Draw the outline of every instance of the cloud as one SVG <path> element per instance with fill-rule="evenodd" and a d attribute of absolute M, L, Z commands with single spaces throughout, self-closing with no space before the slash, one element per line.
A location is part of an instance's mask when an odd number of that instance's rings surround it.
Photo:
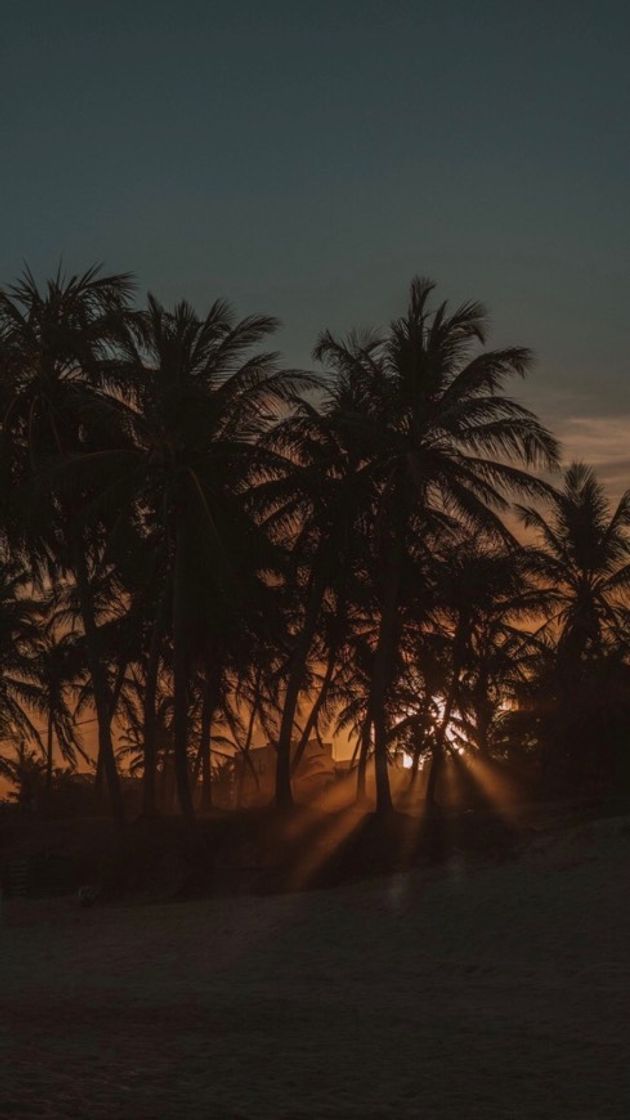
<path fill-rule="evenodd" d="M 619 416 L 569 417 L 561 421 L 556 427 L 563 446 L 563 459 L 565 463 L 578 459 L 594 467 L 613 495 L 618 496 L 630 486 L 630 414 L 620 414 Z"/>

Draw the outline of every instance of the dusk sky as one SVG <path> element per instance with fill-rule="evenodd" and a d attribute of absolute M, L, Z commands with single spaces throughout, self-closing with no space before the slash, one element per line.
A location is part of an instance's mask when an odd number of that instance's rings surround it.
<path fill-rule="evenodd" d="M 167 302 L 185 294 L 201 311 L 216 295 L 226 295 L 241 311 L 264 310 L 280 315 L 285 325 L 278 342 L 291 363 L 305 364 L 319 328 L 379 324 L 400 309 L 412 273 L 430 274 L 450 298 L 479 297 L 491 307 L 496 341 L 530 345 L 539 359 L 523 395 L 565 439 L 568 453 L 596 462 L 614 492 L 630 482 L 630 316 L 627 309 L 630 274 L 630 11 L 625 3 L 389 2 L 298 3 L 128 2 L 4 2 L 0 4 L 1 198 L 0 280 L 11 281 L 26 260 L 40 277 L 62 258 L 73 271 L 101 259 L 110 270 L 135 270 L 142 292 L 149 286 Z"/>

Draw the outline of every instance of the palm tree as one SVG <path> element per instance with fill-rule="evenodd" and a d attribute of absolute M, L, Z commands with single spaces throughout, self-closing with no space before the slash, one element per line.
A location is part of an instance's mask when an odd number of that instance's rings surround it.
<path fill-rule="evenodd" d="M 444 602 L 438 598 L 435 575 L 425 571 L 423 582 L 418 589 L 422 593 L 406 604 L 405 619 L 401 641 L 403 661 L 391 691 L 390 709 L 391 713 L 389 737 L 391 744 L 397 748 L 402 748 L 411 759 L 409 790 L 413 789 L 418 777 L 420 762 L 436 755 L 436 741 L 439 736 L 444 713 L 443 700 L 451 678 L 453 643 L 443 624 L 444 620 L 440 612 Z M 443 559 L 437 556 L 435 562 L 436 569 Z"/>
<path fill-rule="evenodd" d="M 279 369 L 276 354 L 253 350 L 277 326 L 274 318 L 253 315 L 238 322 L 228 304 L 218 300 L 201 319 L 185 301 L 169 311 L 150 295 L 146 311 L 138 314 L 119 337 L 128 394 L 129 443 L 99 460 L 99 467 L 106 470 L 109 499 L 133 510 L 133 516 L 161 538 L 161 563 L 170 587 L 169 635 L 172 649 L 175 760 L 178 794 L 182 813 L 192 823 L 193 811 L 188 762 L 190 694 L 189 681 L 194 665 L 202 662 L 220 675 L 220 645 L 243 614 L 256 611 L 262 595 L 261 578 L 267 568 L 273 567 L 275 554 L 255 517 L 255 485 L 279 469 L 278 457 L 260 445 L 260 436 L 276 418 L 276 411 L 290 405 L 298 388 L 312 383 L 302 375 Z"/>
<path fill-rule="evenodd" d="M 170 692 L 170 682 L 162 673 L 157 683 L 154 709 L 152 718 L 153 728 L 151 771 L 151 800 L 148 814 L 146 785 L 147 763 L 147 747 L 145 739 L 146 671 L 143 665 L 132 665 L 128 669 L 120 696 L 119 733 L 117 756 L 126 765 L 133 776 L 142 775 L 143 783 L 142 816 L 154 817 L 159 810 L 172 812 L 175 798 L 172 788 L 173 737 L 172 720 L 172 696 Z"/>
<path fill-rule="evenodd" d="M 547 488 L 529 473 L 529 467 L 552 467 L 557 461 L 557 443 L 532 413 L 502 392 L 508 376 L 525 374 L 532 358 L 526 348 L 483 350 L 488 318 L 480 303 L 465 303 L 450 314 L 445 302 L 432 311 L 428 305 L 434 284 L 417 278 L 412 282 L 407 313 L 392 323 L 387 334 L 353 335 L 338 341 L 328 331 L 320 338 L 315 354 L 335 374 L 331 407 L 361 453 L 363 474 L 370 479 L 373 553 L 373 577 L 379 600 L 379 623 L 371 680 L 371 707 L 374 725 L 378 809 L 386 813 L 392 808 L 387 766 L 386 703 L 399 628 L 406 558 L 437 541 L 450 526 L 461 525 L 494 539 L 505 539 L 508 534 L 498 514 L 507 510 L 507 494 L 543 495 Z M 343 410 L 343 398 L 350 400 L 350 407 Z"/>
<path fill-rule="evenodd" d="M 118 397 L 108 390 L 120 387 L 119 364 L 112 349 L 133 288 L 127 275 L 101 276 L 97 267 L 67 278 L 59 272 L 42 292 L 28 270 L 19 282 L 0 292 L 0 367 L 3 377 L 2 465 L 7 525 L 14 537 L 28 549 L 33 568 L 47 571 L 52 582 L 63 572 L 72 572 L 77 586 L 98 723 L 99 753 L 107 778 L 114 813 L 122 819 L 123 807 L 112 743 L 110 704 L 93 597 L 93 585 L 102 557 L 102 522 L 93 518 L 92 493 L 84 476 L 70 471 L 78 453 L 95 452 L 111 442 L 120 412 Z"/>
<path fill-rule="evenodd" d="M 537 543 L 527 551 L 527 563 L 539 585 L 546 618 L 538 632 L 540 651 L 536 670 L 523 690 L 523 713 L 541 753 L 542 779 L 545 785 L 583 784 L 592 790 L 598 782 L 623 768 L 630 713 L 630 680 L 628 668 L 630 608 L 630 490 L 625 493 L 613 509 L 593 471 L 581 463 L 574 463 L 566 470 L 562 485 L 549 496 L 549 512 L 526 506 L 520 510 L 525 526 L 537 534 Z"/>
<path fill-rule="evenodd" d="M 260 777 L 252 761 L 251 756 L 256 725 L 261 729 L 267 741 L 276 741 L 281 711 L 278 692 L 282 666 L 286 657 L 286 650 L 278 635 L 267 628 L 258 634 L 249 651 L 249 656 L 237 667 L 233 667 L 230 700 L 231 704 L 239 713 L 243 712 L 240 731 L 235 738 L 236 748 L 240 755 L 235 792 L 235 803 L 237 808 L 242 807 L 246 775 L 248 770 L 257 788 L 260 788 Z M 277 617 L 282 618 L 280 612 Z"/>
<path fill-rule="evenodd" d="M 337 382 L 316 405 L 310 400 L 300 400 L 294 414 L 271 430 L 270 445 L 288 458 L 291 467 L 279 482 L 261 488 L 263 500 L 273 507 L 265 522 L 272 533 L 279 534 L 288 552 L 285 574 L 287 632 L 291 637 L 285 663 L 285 688 L 277 751 L 276 804 L 280 809 L 292 805 L 291 778 L 292 743 L 297 746 L 292 759 L 296 768 L 328 693 L 348 628 L 348 614 L 357 595 L 365 564 L 365 521 L 360 512 L 368 509 L 370 480 L 363 470 L 362 449 L 347 416 L 362 407 L 363 386 Z M 296 718 L 301 695 L 310 699 L 318 677 L 317 667 L 323 662 L 325 669 L 303 729 L 298 730 Z M 359 394 L 356 403 L 352 398 L 357 389 Z"/>
<path fill-rule="evenodd" d="M 465 745 L 487 758 L 493 753 L 497 727 L 505 711 L 511 710 L 531 676 L 540 654 L 540 642 L 518 623 L 518 617 L 504 620 L 495 615 L 479 620 L 472 646 L 470 662 L 462 676 L 458 706 Z M 534 604 L 531 610 L 526 608 L 527 615 L 534 615 Z"/>
<path fill-rule="evenodd" d="M 2 739 L 10 744 L 10 752 L 4 750 L 0 756 L 0 775 L 12 784 L 16 788 L 11 793 L 11 797 L 19 804 L 21 808 L 30 810 L 37 807 L 38 795 L 41 785 L 42 776 L 45 770 L 45 763 L 37 752 L 27 747 L 26 740 L 14 730 L 13 734 Z M 0 723 L 3 731 L 9 730 Z"/>
<path fill-rule="evenodd" d="M 21 669 L 24 679 L 23 696 L 28 705 L 45 719 L 45 738 L 46 758 L 45 789 L 50 794 L 53 775 L 53 756 L 55 739 L 60 753 L 65 762 L 75 768 L 78 754 L 87 762 L 88 758 L 83 748 L 77 731 L 74 714 L 69 702 L 69 692 L 77 677 L 77 666 L 81 666 L 82 659 L 77 656 L 79 652 L 74 634 L 59 636 L 47 629 L 40 628 L 40 632 L 31 647 L 28 659 Z"/>
<path fill-rule="evenodd" d="M 438 610 L 449 644 L 449 674 L 443 693 L 443 709 L 432 747 L 433 760 L 428 779 L 427 799 L 432 805 L 443 757 L 447 731 L 455 710 L 466 728 L 470 728 L 478 749 L 487 754 L 490 723 L 508 682 L 514 680 L 533 651 L 531 638 L 519 629 L 519 624 L 538 616 L 545 602 L 540 590 L 528 582 L 524 554 L 520 548 L 484 542 L 474 538 L 463 543 L 436 562 Z"/>
<path fill-rule="evenodd" d="M 608 638 L 623 639 L 627 631 L 630 584 L 630 489 L 624 493 L 613 512 L 603 487 L 591 469 L 581 463 L 573 463 L 565 472 L 562 486 L 548 494 L 550 513 L 546 515 L 535 507 L 519 507 L 523 525 L 537 534 L 538 544 L 528 552 L 528 563 L 545 592 L 548 616 L 543 632 L 554 632 L 558 641 L 560 656 L 571 670 L 583 657 L 601 652 Z"/>
<path fill-rule="evenodd" d="M 22 739 L 35 741 L 38 748 L 42 751 L 42 742 L 32 720 L 32 712 L 29 708 L 29 690 L 26 682 L 33 648 L 38 636 L 38 622 L 41 606 L 33 596 L 29 574 L 18 559 L 9 556 L 6 543 L 0 543 L 0 738 L 13 743 Z"/>
<path fill-rule="evenodd" d="M 101 627 L 104 650 L 109 667 L 112 713 L 116 714 L 117 702 L 123 703 L 125 689 L 129 690 L 130 678 L 135 688 L 135 699 L 140 705 L 141 716 L 142 770 L 142 813 L 144 817 L 154 817 L 157 811 L 157 745 L 160 678 L 168 667 L 167 621 L 170 580 L 163 564 L 163 532 L 148 533 L 144 527 L 135 526 L 124 516 L 117 539 L 108 543 L 118 587 L 109 587 L 110 596 L 119 606 L 118 612 Z M 139 716 L 134 712 L 134 723 Z"/>

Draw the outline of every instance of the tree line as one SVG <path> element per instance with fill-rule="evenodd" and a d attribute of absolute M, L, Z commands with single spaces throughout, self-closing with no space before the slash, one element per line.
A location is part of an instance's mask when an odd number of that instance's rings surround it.
<path fill-rule="evenodd" d="M 96 267 L 80 276 L 57 275 L 41 287 L 29 272 L 0 292 L 0 660 L 0 771 L 17 783 L 35 770 L 48 791 L 65 769 L 87 760 L 80 726 L 94 711 L 97 736 L 94 789 L 120 820 L 125 814 L 121 769 L 142 775 L 142 813 L 156 814 L 163 775 L 174 772 L 180 813 L 192 824 L 197 807 L 207 812 L 222 763 L 237 753 L 248 766 L 256 725 L 276 748 L 275 803 L 282 810 L 293 805 L 292 778 L 310 737 L 344 727 L 353 740 L 357 798 L 365 797 L 367 768 L 373 769 L 377 812 L 393 810 L 389 760 L 402 749 L 410 760 L 410 786 L 424 773 L 426 802 L 435 805 L 443 765 L 455 752 L 527 770 L 544 791 L 615 789 L 628 780 L 630 491 L 613 508 L 593 471 L 578 462 L 559 475 L 559 443 L 535 415 L 511 395 L 510 384 L 530 370 L 531 354 L 525 347 L 489 349 L 487 312 L 477 301 L 451 308 L 425 279 L 412 280 L 406 310 L 384 330 L 319 335 L 310 371 L 288 369 L 269 344 L 278 320 L 258 313 L 241 319 L 220 299 L 201 316 L 185 300 L 168 309 L 152 295 L 138 308 L 130 275 L 104 275 Z"/>

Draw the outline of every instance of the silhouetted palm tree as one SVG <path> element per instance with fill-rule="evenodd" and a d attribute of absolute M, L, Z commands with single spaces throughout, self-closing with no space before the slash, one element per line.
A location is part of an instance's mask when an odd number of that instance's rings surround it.
<path fill-rule="evenodd" d="M 168 311 L 152 296 L 145 311 L 137 315 L 120 339 L 129 403 L 128 417 L 132 445 L 112 452 L 106 461 L 112 492 L 133 505 L 136 516 L 163 535 L 163 569 L 169 574 L 171 602 L 170 629 L 173 662 L 175 761 L 180 806 L 189 821 L 193 815 L 188 766 L 189 674 L 196 659 L 209 664 L 216 654 L 216 636 L 223 636 L 260 595 L 259 577 L 273 557 L 254 515 L 253 492 L 258 481 L 277 470 L 276 457 L 260 446 L 260 436 L 276 417 L 275 411 L 291 403 L 297 390 L 310 383 L 303 375 L 279 369 L 275 353 L 252 351 L 276 326 L 275 319 L 255 315 L 237 322 L 228 304 L 218 300 L 202 319 L 185 302 Z"/>
<path fill-rule="evenodd" d="M 613 511 L 603 487 L 589 467 L 575 462 L 565 472 L 563 485 L 549 494 L 549 514 L 533 507 L 519 507 L 524 526 L 537 532 L 538 545 L 528 551 L 528 562 L 545 593 L 548 617 L 545 630 L 556 633 L 561 658 L 572 665 L 588 654 L 600 652 L 607 638 L 626 637 L 630 588 L 630 490 L 623 494 Z"/>
<path fill-rule="evenodd" d="M 38 749 L 42 750 L 42 743 L 37 729 L 33 723 L 27 694 L 26 675 L 29 667 L 31 652 L 38 636 L 40 605 L 32 596 L 29 575 L 20 561 L 7 555 L 6 545 L 0 545 L 0 740 L 10 744 L 22 738 L 36 742 Z"/>
<path fill-rule="evenodd" d="M 46 789 L 48 793 L 52 785 L 54 741 L 64 761 L 75 767 L 79 755 L 87 762 L 88 758 L 82 746 L 76 725 L 74 712 L 70 702 L 70 690 L 76 680 L 79 661 L 77 643 L 73 635 L 58 636 L 49 630 L 41 630 L 30 648 L 27 662 L 21 672 L 26 679 L 23 691 L 24 702 L 45 719 L 46 772 L 45 777 Z"/>
<path fill-rule="evenodd" d="M 281 540 L 287 552 L 284 612 L 289 643 L 284 672 L 286 681 L 277 748 L 276 804 L 282 809 L 292 804 L 291 779 L 291 752 L 296 767 L 326 697 L 344 635 L 346 619 L 357 567 L 362 562 L 357 511 L 361 481 L 357 474 L 360 460 L 338 421 L 339 400 L 330 392 L 319 407 L 303 399 L 291 417 L 273 428 L 268 442 L 289 459 L 289 469 L 279 481 L 261 488 L 261 500 L 270 508 L 265 523 L 269 531 Z M 326 666 L 304 728 L 298 733 L 296 718 L 300 695 L 309 696 L 315 683 L 314 667 L 322 660 Z"/>
<path fill-rule="evenodd" d="M 143 811 L 171 810 L 176 798 L 192 829 L 195 803 L 210 810 L 214 775 L 225 773 L 224 797 L 248 766 L 259 734 L 277 746 L 276 806 L 292 805 L 291 777 L 311 736 L 341 724 L 355 736 L 358 797 L 365 796 L 368 761 L 374 759 L 378 811 L 390 811 L 389 767 L 403 749 L 411 758 L 410 789 L 422 761 L 431 758 L 426 796 L 433 803 L 442 760 L 455 733 L 479 755 L 541 759 L 564 789 L 577 774 L 584 787 L 619 773 L 630 715 L 630 491 L 611 509 L 603 488 L 588 468 L 574 463 L 557 490 L 531 473 L 557 464 L 557 443 L 535 416 L 505 393 L 509 376 L 526 374 L 531 355 L 524 348 L 485 349 L 486 313 L 478 303 L 431 307 L 433 284 L 414 279 L 407 310 L 383 332 L 321 337 L 314 353 L 326 372 L 319 378 L 281 369 L 277 356 L 262 349 L 277 322 L 263 315 L 238 319 L 222 300 L 201 317 L 184 301 L 169 311 L 151 296 L 144 310 L 132 310 L 130 278 L 89 271 L 38 287 L 30 273 L 0 295 L 0 738 L 6 742 L 6 773 L 24 770 L 25 789 L 54 785 L 54 750 L 73 766 L 80 747 L 76 714 L 95 708 L 98 720 L 97 785 L 105 777 L 116 815 L 124 815 L 111 727 L 121 728 L 118 756 L 143 774 Z M 503 521 L 513 499 L 536 544 L 519 546 Z M 242 755 L 238 768 L 223 755 Z M 514 696 L 520 710 L 503 711 Z"/>
<path fill-rule="evenodd" d="M 40 754 L 27 746 L 27 740 L 16 733 L 7 741 L 8 744 L 0 755 L 0 775 L 15 787 L 10 796 L 24 809 L 31 810 L 38 807 L 38 795 L 42 785 L 42 777 L 45 771 L 45 763 Z"/>
<path fill-rule="evenodd" d="M 472 732 L 478 749 L 487 754 L 489 726 L 509 682 L 517 676 L 520 661 L 533 653 L 531 639 L 518 628 L 520 624 L 538 617 L 546 601 L 539 589 L 529 582 L 521 548 L 493 545 L 476 538 L 464 542 L 449 554 L 442 556 L 436 565 L 438 571 L 437 580 L 438 611 L 449 635 L 449 679 L 443 690 L 443 707 L 433 746 L 433 760 L 427 784 L 427 801 L 433 803 L 449 725 L 456 709 L 465 726 L 469 714 L 473 715 Z"/>
<path fill-rule="evenodd" d="M 529 686 L 522 690 L 523 713 L 507 723 L 514 735 L 519 729 L 533 735 L 541 756 L 543 784 L 566 788 L 579 782 L 594 789 L 601 780 L 610 781 L 630 731 L 630 680 L 628 676 L 630 605 L 630 491 L 625 493 L 613 510 L 595 474 L 583 464 L 575 463 L 567 469 L 562 486 L 551 495 L 548 512 L 533 508 L 520 509 L 525 526 L 537 532 L 538 544 L 527 550 L 526 558 L 544 600 L 546 619 L 538 632 L 540 655 Z"/>
<path fill-rule="evenodd" d="M 374 581 L 379 593 L 379 628 L 372 675 L 371 702 L 374 724 L 378 808 L 387 812 L 391 807 L 387 765 L 386 703 L 397 638 L 405 558 L 456 523 L 494 539 L 504 539 L 507 534 L 499 515 L 507 509 L 507 494 L 544 495 L 546 488 L 521 467 L 553 466 L 557 458 L 557 443 L 534 415 L 502 392 L 508 376 L 525 374 L 530 361 L 530 352 L 522 348 L 472 351 L 485 342 L 487 317 L 481 304 L 467 302 L 450 314 L 445 302 L 432 312 L 428 304 L 434 285 L 418 278 L 412 282 L 407 313 L 392 323 L 386 335 L 353 335 L 341 342 L 327 332 L 320 339 L 315 354 L 335 373 L 337 398 L 347 395 L 351 403 L 342 421 L 362 455 L 362 471 L 370 478 Z"/>
<path fill-rule="evenodd" d="M 84 481 L 69 470 L 77 455 L 109 445 L 120 408 L 116 397 L 107 390 L 120 386 L 119 367 L 112 350 L 133 287 L 128 275 L 100 276 L 96 267 L 80 276 L 64 277 L 60 271 L 42 292 L 28 271 L 17 284 L 0 291 L 0 368 L 2 372 L 4 412 L 2 430 L 3 485 L 7 499 L 5 527 L 28 549 L 32 564 L 49 571 L 71 571 L 77 584 L 98 722 L 99 748 L 116 816 L 123 817 L 123 808 L 112 743 L 106 675 L 99 646 L 99 635 L 92 594 L 92 584 L 100 557 L 97 526 L 89 515 L 92 496 Z"/>

